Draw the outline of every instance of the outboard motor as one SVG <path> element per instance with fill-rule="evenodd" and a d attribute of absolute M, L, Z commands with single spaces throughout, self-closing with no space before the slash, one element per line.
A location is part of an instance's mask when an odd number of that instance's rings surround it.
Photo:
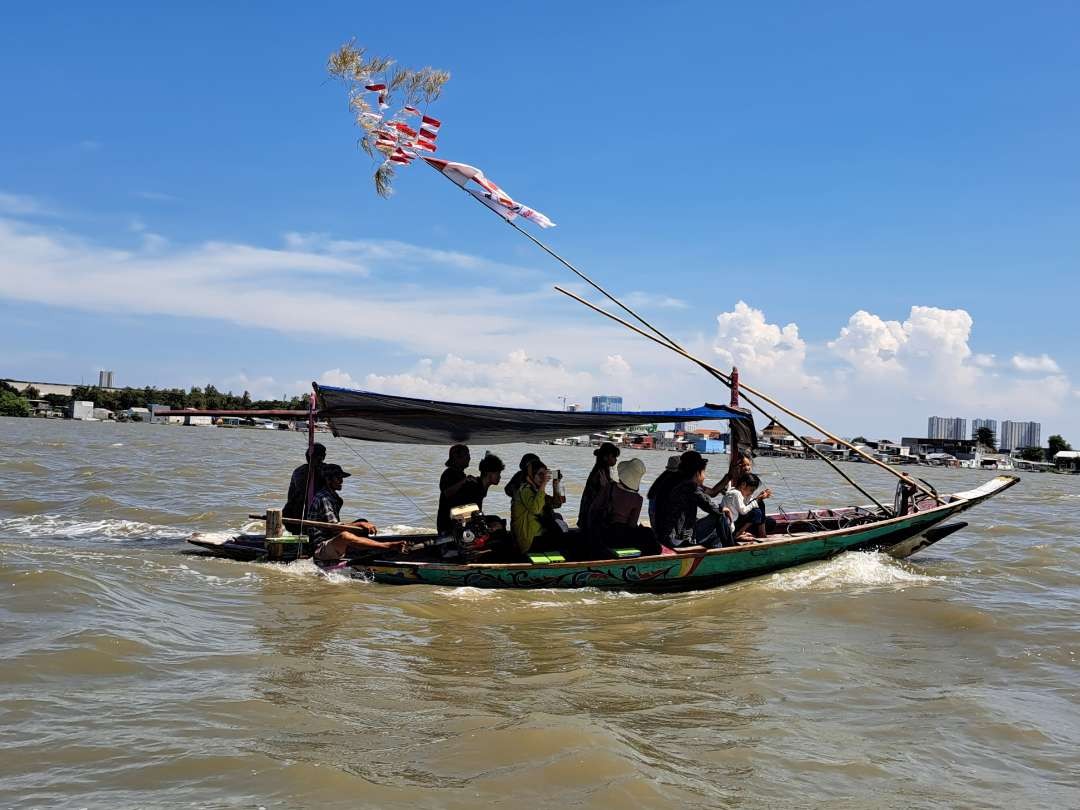
<path fill-rule="evenodd" d="M 454 541 L 450 547 L 463 561 L 468 562 L 475 560 L 493 546 L 492 530 L 477 504 L 468 504 L 450 509 L 450 516 L 452 523 L 451 531 Z"/>

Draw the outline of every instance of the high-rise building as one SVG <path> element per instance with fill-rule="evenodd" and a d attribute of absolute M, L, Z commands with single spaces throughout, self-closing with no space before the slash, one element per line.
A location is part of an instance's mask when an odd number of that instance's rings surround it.
<path fill-rule="evenodd" d="M 99 373 L 99 378 L 98 387 L 105 388 L 109 388 L 113 387 L 113 371 L 100 370 Z"/>
<path fill-rule="evenodd" d="M 967 420 L 963 418 L 951 418 L 932 416 L 928 420 L 928 426 L 927 437 L 931 439 L 945 439 L 958 440 L 966 438 L 966 432 Z"/>
<path fill-rule="evenodd" d="M 997 433 L 997 421 L 993 419 L 972 419 L 971 439 L 977 439 L 977 435 L 980 428 L 988 428 L 995 437 L 996 441 Z"/>
<path fill-rule="evenodd" d="M 591 410 L 595 412 L 622 412 L 623 408 L 623 401 L 621 396 L 603 395 L 597 395 L 592 397 L 592 405 Z"/>
<path fill-rule="evenodd" d="M 1001 430 L 998 436 L 998 450 L 1017 450 L 1032 447 L 1041 447 L 1041 424 L 1034 422 L 1014 422 L 1006 420 L 1001 423 Z"/>

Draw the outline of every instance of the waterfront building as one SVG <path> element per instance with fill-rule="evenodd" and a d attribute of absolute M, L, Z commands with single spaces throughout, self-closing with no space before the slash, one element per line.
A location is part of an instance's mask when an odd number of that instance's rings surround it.
<path fill-rule="evenodd" d="M 95 403 L 91 401 L 73 401 L 71 407 L 71 418 L 77 420 L 84 420 L 94 418 L 94 407 Z"/>
<path fill-rule="evenodd" d="M 946 417 L 931 416 L 928 420 L 928 427 L 927 436 L 931 439 L 941 439 L 960 440 L 966 437 L 967 419 L 956 417 L 952 418 Z"/>
<path fill-rule="evenodd" d="M 975 440 L 962 438 L 958 439 L 941 439 L 930 437 L 903 437 L 901 441 L 901 447 L 909 448 L 908 454 L 924 457 L 932 455 L 937 456 L 948 455 L 956 459 L 970 461 L 975 459 L 977 451 Z"/>
<path fill-rule="evenodd" d="M 623 400 L 621 396 L 605 395 L 597 395 L 592 397 L 592 405 L 591 410 L 594 412 L 622 412 L 623 408 Z"/>
<path fill-rule="evenodd" d="M 972 426 L 970 438 L 977 439 L 978 430 L 985 427 L 990 429 L 994 436 L 996 442 L 997 432 L 997 421 L 993 419 L 972 419 Z"/>
<path fill-rule="evenodd" d="M 998 436 L 998 450 L 1017 450 L 1025 448 L 1041 446 L 1041 424 L 1034 422 L 1014 422 L 1006 420 L 1001 423 L 1001 430 Z"/>

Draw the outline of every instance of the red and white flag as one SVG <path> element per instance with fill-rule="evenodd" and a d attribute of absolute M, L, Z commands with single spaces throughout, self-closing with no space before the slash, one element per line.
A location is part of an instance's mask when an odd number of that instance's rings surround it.
<path fill-rule="evenodd" d="M 416 108 L 412 106 L 406 105 L 403 108 L 403 112 L 408 115 L 422 116 L 421 112 Z"/>
<path fill-rule="evenodd" d="M 504 218 L 511 221 L 520 215 L 543 228 L 554 227 L 555 223 L 542 213 L 515 201 L 500 187 L 485 176 L 481 170 L 467 164 L 453 162 L 421 155 L 422 159 L 482 202 L 489 208 Z M 480 186 L 483 190 L 465 187 L 470 181 Z"/>
<path fill-rule="evenodd" d="M 438 135 L 437 131 L 433 131 L 422 126 L 421 127 L 419 132 L 419 136 L 431 141 L 435 141 Z"/>
<path fill-rule="evenodd" d="M 388 88 L 385 83 L 373 83 L 365 85 L 366 90 L 374 92 L 379 92 L 384 91 Z"/>
<path fill-rule="evenodd" d="M 516 213 L 525 218 L 531 221 L 542 228 L 547 228 L 554 227 L 555 223 L 551 221 L 548 217 L 541 213 L 524 205 L 519 204 L 516 209 Z"/>
<path fill-rule="evenodd" d="M 399 122 L 392 122 L 390 126 L 411 138 L 417 138 L 418 133 L 406 124 Z"/>
<path fill-rule="evenodd" d="M 441 121 L 423 114 L 421 121 L 421 125 L 435 131 L 439 129 L 441 125 Z"/>
<path fill-rule="evenodd" d="M 429 141 L 419 139 L 412 143 L 413 148 L 425 151 L 433 152 L 437 151 L 435 144 Z"/>

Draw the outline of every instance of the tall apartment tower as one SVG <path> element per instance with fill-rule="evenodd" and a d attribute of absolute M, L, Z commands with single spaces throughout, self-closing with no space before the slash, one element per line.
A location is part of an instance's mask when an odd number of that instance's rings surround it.
<path fill-rule="evenodd" d="M 1041 447 L 1041 424 L 1034 422 L 1014 422 L 1006 420 L 1001 423 L 1001 429 L 998 439 L 998 449 L 1003 450 L 1016 450 L 1031 447 Z"/>
<path fill-rule="evenodd" d="M 103 388 L 113 388 L 113 371 L 100 370 L 99 373 L 99 378 L 98 387 Z"/>
<path fill-rule="evenodd" d="M 993 419 L 973 419 L 972 422 L 971 439 L 976 439 L 979 428 L 989 428 L 996 438 L 998 434 L 997 431 L 997 421 Z"/>
<path fill-rule="evenodd" d="M 591 410 L 595 412 L 622 412 L 623 408 L 623 401 L 621 396 L 601 395 L 592 396 L 592 405 Z"/>
<path fill-rule="evenodd" d="M 928 419 L 927 439 L 940 439 L 961 440 L 966 438 L 967 419 L 962 418 L 952 418 L 932 416 Z"/>

